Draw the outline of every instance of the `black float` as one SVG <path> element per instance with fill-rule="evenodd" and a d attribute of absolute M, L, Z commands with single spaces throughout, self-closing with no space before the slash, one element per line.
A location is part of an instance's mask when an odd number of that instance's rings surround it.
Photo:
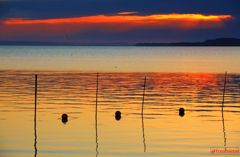
<path fill-rule="evenodd" d="M 184 108 L 180 108 L 179 111 L 179 116 L 183 117 L 185 115 L 185 111 Z"/>
<path fill-rule="evenodd" d="M 64 113 L 63 115 L 62 113 L 62 121 L 65 125 L 68 121 L 68 115 Z"/>
<path fill-rule="evenodd" d="M 115 118 L 118 122 L 121 118 L 121 112 L 120 111 L 116 111 L 115 114 Z"/>

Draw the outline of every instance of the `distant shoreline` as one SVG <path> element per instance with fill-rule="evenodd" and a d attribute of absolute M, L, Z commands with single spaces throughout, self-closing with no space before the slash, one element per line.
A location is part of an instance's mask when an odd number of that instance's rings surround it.
<path fill-rule="evenodd" d="M 133 44 L 125 43 L 86 43 L 66 42 L 50 42 L 32 41 L 0 41 L 0 46 L 164 46 L 162 47 L 174 46 L 178 47 L 185 46 L 240 46 L 240 39 L 236 38 L 219 38 L 215 39 L 212 39 L 201 42 L 183 42 L 163 43 L 137 43 Z"/>
<path fill-rule="evenodd" d="M 217 38 L 219 39 L 214 39 L 208 40 L 201 42 L 184 42 L 168 43 L 137 43 L 136 46 L 240 46 L 240 39 L 234 38 Z"/>

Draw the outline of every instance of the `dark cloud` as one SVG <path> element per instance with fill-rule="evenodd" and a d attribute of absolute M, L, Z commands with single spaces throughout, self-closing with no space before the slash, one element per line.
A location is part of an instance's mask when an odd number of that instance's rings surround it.
<path fill-rule="evenodd" d="M 240 25 L 240 0 L 36 0 L 38 1 L 30 0 L 24 0 L 18 1 L 8 0 L 2 1 L 0 0 L 0 19 L 18 17 L 38 19 L 52 18 L 73 17 L 102 14 L 114 14 L 118 12 L 129 11 L 136 11 L 140 14 L 173 13 L 190 13 L 213 14 L 228 14 L 233 15 L 235 19 L 227 23 L 225 28 L 207 29 L 181 30 L 155 29 L 137 29 L 125 32 L 107 32 L 103 30 L 93 30 L 85 32 L 77 33 L 68 37 L 70 41 L 91 42 L 159 42 L 182 41 L 194 41 L 203 40 L 211 38 L 224 37 L 240 37 L 240 33 L 239 29 Z M 34 40 L 37 38 L 44 40 L 50 39 L 53 40 L 61 38 L 65 40 L 65 36 L 59 35 L 52 36 L 36 37 L 32 36 L 28 39 Z"/>
<path fill-rule="evenodd" d="M 143 14 L 160 13 L 194 13 L 217 14 L 227 14 L 240 15 L 240 0 L 177 0 L 159 0 L 161 1 L 153 0 L 66 0 L 43 0 L 39 1 L 27 0 L 23 0 L 21 1 L 8 1 L 10 8 L 6 16 L 11 17 L 17 17 L 40 18 L 47 18 L 68 17 L 89 15 L 104 14 L 112 14 L 117 12 L 126 11 L 137 11 Z"/>
<path fill-rule="evenodd" d="M 6 15 L 9 11 L 10 8 L 9 3 L 8 1 L 2 1 L 0 0 L 0 19 L 5 18 L 3 17 L 8 17 Z"/>

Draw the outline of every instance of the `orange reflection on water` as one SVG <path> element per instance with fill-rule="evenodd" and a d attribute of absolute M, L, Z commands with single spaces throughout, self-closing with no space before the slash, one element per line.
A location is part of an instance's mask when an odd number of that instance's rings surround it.
<path fill-rule="evenodd" d="M 223 80 L 224 76 L 220 74 L 208 73 L 129 73 L 99 73 L 98 118 L 98 156 L 124 156 L 128 157 L 135 156 L 158 156 L 162 155 L 167 156 L 178 156 L 182 153 L 197 156 L 210 156 L 209 148 L 216 146 L 223 146 L 224 142 L 221 112 L 221 100 Z M 37 141 L 38 155 L 63 156 L 96 156 L 95 125 L 95 109 L 96 73 L 43 72 L 39 72 L 38 79 L 37 133 L 38 136 Z M 1 71 L 0 76 L 1 97 L 0 102 L 0 126 L 1 130 L 0 139 L 0 155 L 13 156 L 15 152 L 23 156 L 33 156 L 34 152 L 33 122 L 34 104 L 34 76 L 32 71 Z M 237 126 L 240 109 L 238 105 L 240 101 L 239 88 L 240 76 L 237 74 L 230 74 L 226 94 L 226 105 L 224 113 L 227 146 L 238 146 L 240 140 L 238 133 L 240 130 L 239 124 Z M 142 125 L 141 110 L 144 76 L 147 75 L 146 91 L 144 109 L 144 125 Z M 66 112 L 69 117 L 69 121 L 65 125 L 61 121 L 61 115 Z M 118 110 L 122 112 L 122 117 L 120 121 L 115 120 L 114 113 Z M 185 116 L 180 118 L 177 111 L 181 107 L 185 107 Z M 146 152 L 144 154 L 144 146 L 142 132 L 142 126 L 144 126 L 145 136 Z"/>

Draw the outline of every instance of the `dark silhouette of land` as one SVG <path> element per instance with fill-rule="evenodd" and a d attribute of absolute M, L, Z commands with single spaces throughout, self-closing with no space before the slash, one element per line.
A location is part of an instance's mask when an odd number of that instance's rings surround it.
<path fill-rule="evenodd" d="M 240 39 L 234 38 L 219 38 L 215 39 L 212 39 L 201 42 L 184 42 L 168 43 L 137 43 L 136 46 L 240 46 Z"/>
<path fill-rule="evenodd" d="M 127 43 L 121 42 L 123 43 L 88 43 L 70 42 L 51 42 L 31 41 L 0 41 L 0 45 L 6 45 L 12 46 L 10 45 L 23 46 L 240 46 L 240 39 L 236 38 L 218 38 L 216 39 L 212 39 L 201 42 L 185 42 L 165 43 L 139 43 L 133 44 Z"/>

